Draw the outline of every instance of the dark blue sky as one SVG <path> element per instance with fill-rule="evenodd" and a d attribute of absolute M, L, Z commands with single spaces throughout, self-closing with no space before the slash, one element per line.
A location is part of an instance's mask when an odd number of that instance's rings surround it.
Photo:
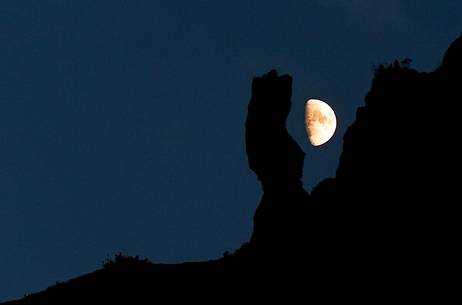
<path fill-rule="evenodd" d="M 97 1 L 1 0 L 0 8 L 0 301 L 42 289 L 51 284 L 97 269 L 106 255 L 118 252 L 146 257 L 155 262 L 176 262 L 219 257 L 226 250 L 233 250 L 250 237 L 252 217 L 261 193 L 254 174 L 248 170 L 244 144 L 244 123 L 252 78 L 275 68 L 294 77 L 293 106 L 289 121 L 290 131 L 306 152 L 304 184 L 309 191 L 322 178 L 335 175 L 343 133 L 352 120 L 370 85 L 373 65 L 411 56 L 415 68 L 428 72 L 438 66 L 444 51 L 462 30 L 462 1 L 399 1 L 395 0 L 305 1 Z M 304 102 L 310 97 L 322 98 L 336 110 L 339 127 L 332 141 L 317 149 L 307 144 L 303 121 Z"/>

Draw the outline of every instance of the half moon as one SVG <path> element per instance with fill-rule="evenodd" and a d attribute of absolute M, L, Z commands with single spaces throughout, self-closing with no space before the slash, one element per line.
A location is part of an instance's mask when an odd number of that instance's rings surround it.
<path fill-rule="evenodd" d="M 305 111 L 305 126 L 309 141 L 313 146 L 318 146 L 323 144 L 327 142 L 333 135 L 335 133 L 337 122 L 335 114 L 332 108 L 326 103 L 320 100 L 316 99 L 309 99 L 306 104 Z"/>

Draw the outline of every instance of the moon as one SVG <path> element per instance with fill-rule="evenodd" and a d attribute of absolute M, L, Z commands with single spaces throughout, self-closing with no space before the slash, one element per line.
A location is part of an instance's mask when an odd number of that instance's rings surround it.
<path fill-rule="evenodd" d="M 316 99 L 309 99 L 306 104 L 305 111 L 305 126 L 309 141 L 313 146 L 319 146 L 325 143 L 334 135 L 336 128 L 337 122 L 335 114 L 332 108 L 326 103 L 320 100 Z"/>

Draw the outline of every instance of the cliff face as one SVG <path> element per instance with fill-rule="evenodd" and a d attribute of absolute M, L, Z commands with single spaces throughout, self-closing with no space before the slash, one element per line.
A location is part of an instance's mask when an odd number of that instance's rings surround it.
<path fill-rule="evenodd" d="M 458 178 L 460 154 L 457 141 L 459 132 L 458 105 L 462 102 L 461 79 L 462 36 L 453 43 L 444 56 L 443 64 L 435 71 L 430 73 L 420 73 L 398 62 L 377 68 L 371 87 L 365 98 L 365 105 L 357 110 L 356 119 L 345 133 L 343 148 L 335 178 L 323 180 L 312 192 L 312 200 L 324 208 L 331 206 L 325 217 L 335 220 L 332 226 L 343 230 L 342 234 L 350 241 L 348 246 L 352 253 L 367 251 L 368 255 L 357 263 L 362 265 L 370 263 L 380 274 L 402 274 L 404 269 L 410 274 L 405 277 L 409 281 L 435 283 L 430 278 L 438 268 L 449 268 L 456 252 L 454 246 L 460 209 L 456 203 L 458 196 Z"/>
<path fill-rule="evenodd" d="M 246 144 L 250 167 L 260 180 L 264 193 L 254 218 L 254 230 L 251 240 L 233 254 L 215 261 L 173 265 L 161 265 L 120 257 L 118 261 L 99 270 L 20 300 L 16 304 L 74 304 L 88 302 L 124 301 L 128 303 L 149 303 L 161 297 L 181 300 L 186 294 L 193 300 L 210 300 L 216 294 L 243 296 L 249 293 L 263 300 L 289 292 L 298 297 L 309 298 L 314 286 L 336 292 L 345 291 L 355 294 L 363 294 L 368 290 L 383 294 L 414 293 L 420 289 L 435 289 L 445 282 L 444 270 L 452 270 L 457 256 L 459 205 L 458 201 L 459 173 L 459 121 L 457 110 L 462 98 L 462 36 L 449 47 L 440 67 L 432 73 L 420 73 L 399 62 L 378 67 L 364 105 L 357 110 L 356 120 L 347 130 L 336 176 L 323 181 L 308 195 L 300 182 L 305 154 L 287 132 L 285 124 L 291 105 L 291 76 L 279 76 L 274 70 L 254 80 L 246 125 Z M 257 283 L 266 289 L 257 289 Z"/>
<path fill-rule="evenodd" d="M 442 66 L 432 73 L 420 73 L 396 63 L 378 67 L 370 90 L 365 99 L 365 105 L 357 110 L 356 120 L 345 133 L 343 149 L 337 171 L 336 178 L 322 182 L 313 191 L 313 196 L 322 201 L 333 196 L 339 202 L 344 202 L 345 198 L 363 208 L 372 209 L 385 216 L 396 218 L 398 214 L 410 216 L 425 213 L 433 214 L 439 209 L 449 209 L 451 200 L 445 202 L 454 191 L 450 176 L 457 172 L 458 165 L 457 142 L 459 125 L 457 115 L 458 104 L 462 101 L 460 60 L 462 56 L 462 38 L 458 38 L 451 46 L 444 57 Z"/>

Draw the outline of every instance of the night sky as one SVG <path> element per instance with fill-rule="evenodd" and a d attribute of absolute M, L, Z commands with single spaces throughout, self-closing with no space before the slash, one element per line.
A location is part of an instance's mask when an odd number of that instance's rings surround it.
<path fill-rule="evenodd" d="M 412 67 L 429 72 L 440 64 L 444 52 L 462 31 L 462 1 L 400 1 L 394 0 L 318 1 L 176 1 L 0 0 L 0 300 L 16 298 L 99 268 L 104 257 L 120 252 L 166 263 L 217 258 L 226 250 L 233 251 L 250 237 L 253 215 L 262 193 L 255 176 L 248 168 L 244 144 L 244 123 L 252 78 L 273 69 L 293 75 L 293 105 L 288 124 L 290 132 L 306 152 L 304 184 L 308 191 L 323 178 L 335 175 L 344 133 L 370 86 L 374 65 L 408 57 L 413 59 Z M 327 144 L 317 148 L 308 145 L 303 122 L 304 104 L 308 98 L 322 98 L 335 109 L 338 121 L 337 133 Z"/>

